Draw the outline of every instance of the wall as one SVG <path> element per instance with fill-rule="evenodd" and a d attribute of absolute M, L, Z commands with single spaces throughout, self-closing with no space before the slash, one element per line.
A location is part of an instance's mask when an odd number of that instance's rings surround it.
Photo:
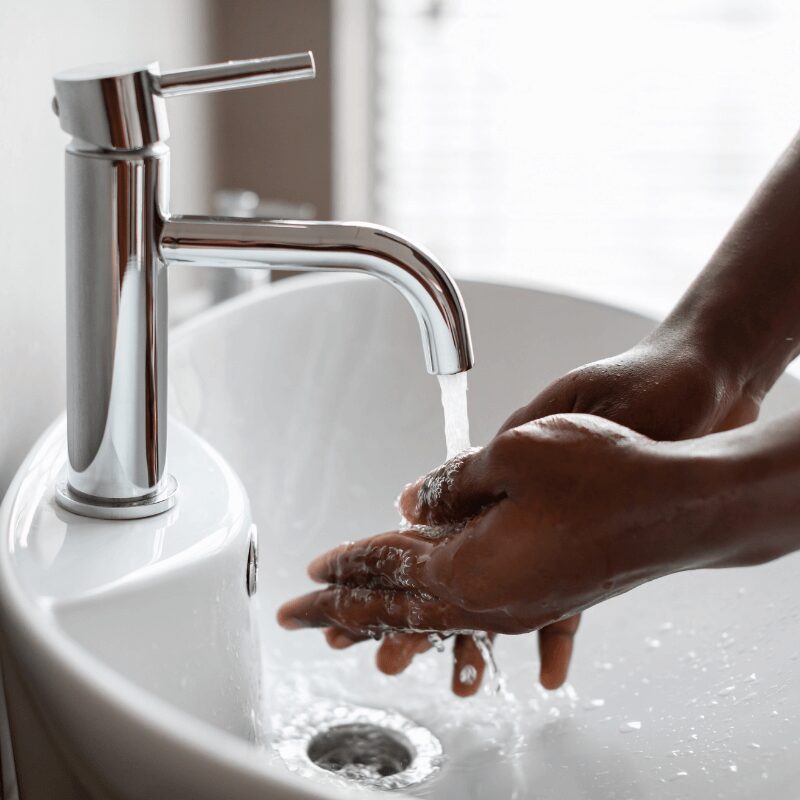
<path fill-rule="evenodd" d="M 244 91 L 218 94 L 212 98 L 216 132 L 215 147 L 220 156 L 215 162 L 215 185 L 219 187 L 253 189 L 263 198 L 314 204 L 318 218 L 330 218 L 332 209 L 331 15 L 333 5 L 327 0 L 225 0 L 212 3 L 212 27 L 216 41 L 216 60 L 247 58 L 313 50 L 317 70 L 317 78 Z"/>
<path fill-rule="evenodd" d="M 125 60 L 160 60 L 163 69 L 205 63 L 209 58 L 209 4 L 204 0 L 139 0 L 128 2 L 120 0 L 1 0 L 0 5 L 0 107 L 3 111 L 3 127 L 0 136 L 0 397 L 0 497 L 4 493 L 20 460 L 44 427 L 64 407 L 64 246 L 63 151 L 67 140 L 50 108 L 52 93 L 51 75 L 57 70 L 76 65 Z M 169 112 L 172 132 L 173 206 L 184 211 L 204 211 L 208 206 L 210 169 L 197 167 L 210 161 L 206 98 L 187 97 L 170 101 Z"/>

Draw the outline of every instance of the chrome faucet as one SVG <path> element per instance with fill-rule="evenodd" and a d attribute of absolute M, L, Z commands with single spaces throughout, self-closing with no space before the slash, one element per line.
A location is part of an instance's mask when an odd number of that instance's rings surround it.
<path fill-rule="evenodd" d="M 91 517 L 130 519 L 159 514 L 176 504 L 178 482 L 166 471 L 167 413 L 167 265 L 172 264 L 219 267 L 254 267 L 289 266 L 299 270 L 354 271 L 377 276 L 397 288 L 412 306 L 419 323 L 428 372 L 448 375 L 470 369 L 474 361 L 464 304 L 455 283 L 431 254 L 387 228 L 359 223 L 290 221 L 170 215 L 168 128 L 165 99 L 186 94 L 234 89 L 313 77 L 316 72 L 311 52 L 161 73 L 157 63 L 80 68 L 56 74 L 54 108 L 63 129 L 73 137 L 66 149 L 67 383 L 68 475 L 55 494 L 61 507 Z"/>

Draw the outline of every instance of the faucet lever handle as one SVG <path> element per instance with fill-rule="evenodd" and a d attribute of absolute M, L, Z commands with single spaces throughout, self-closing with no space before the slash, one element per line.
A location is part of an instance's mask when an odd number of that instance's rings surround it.
<path fill-rule="evenodd" d="M 233 61 L 167 72 L 153 77 L 154 86 L 157 93 L 164 97 L 168 97 L 205 92 L 213 92 L 279 83 L 315 77 L 315 67 L 313 53 L 307 52 L 254 59 Z"/>

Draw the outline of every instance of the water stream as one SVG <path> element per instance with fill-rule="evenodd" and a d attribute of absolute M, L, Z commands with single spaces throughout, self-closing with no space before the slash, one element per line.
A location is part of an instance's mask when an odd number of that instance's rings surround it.
<path fill-rule="evenodd" d="M 441 400 L 443 409 L 446 446 L 446 457 L 448 461 L 471 448 L 467 396 L 468 384 L 467 371 L 451 375 L 438 375 L 441 393 Z M 503 676 L 497 666 L 492 647 L 492 641 L 485 632 L 474 632 L 473 639 L 486 665 L 488 682 L 491 692 L 502 694 L 506 690 Z M 442 653 L 441 638 L 438 638 L 439 645 L 433 644 L 436 650 Z"/>
<path fill-rule="evenodd" d="M 444 414 L 445 434 L 448 460 L 470 448 L 469 424 L 467 398 L 467 371 L 451 375 L 438 375 L 441 392 L 441 398 Z"/>

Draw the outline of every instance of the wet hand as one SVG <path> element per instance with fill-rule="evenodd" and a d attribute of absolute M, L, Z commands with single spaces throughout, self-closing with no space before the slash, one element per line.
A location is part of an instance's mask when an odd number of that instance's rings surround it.
<path fill-rule="evenodd" d="M 702 342 L 687 331 L 680 332 L 673 326 L 666 330 L 660 329 L 635 347 L 617 356 L 582 366 L 556 380 L 506 421 L 499 433 L 549 415 L 571 412 L 590 414 L 614 421 L 656 440 L 676 440 L 695 437 L 749 423 L 757 417 L 759 405 L 757 398 L 747 393 L 742 383 L 731 379 L 719 367 L 717 358 L 705 352 Z M 539 630 L 540 680 L 545 689 L 558 688 L 566 679 L 573 650 L 573 640 L 579 624 L 579 615 L 543 627 Z M 386 673 L 395 674 L 406 668 L 416 655 L 431 648 L 426 635 L 395 634 L 384 639 L 378 655 L 378 665 Z M 475 693 L 480 681 L 465 686 L 459 679 L 465 667 L 482 662 L 468 638 L 458 636 L 456 643 L 453 688 L 459 696 Z M 426 511 L 424 501 L 419 508 L 410 504 L 405 510 L 411 522 L 423 524 Z M 331 630 L 328 638 L 337 642 L 334 646 L 347 647 L 356 641 L 345 633 Z M 459 508 L 453 508 L 445 524 L 459 524 Z"/>
<path fill-rule="evenodd" d="M 315 560 L 309 568 L 311 576 L 328 587 L 285 604 L 278 618 L 286 628 L 324 627 L 353 640 L 399 632 L 419 634 L 488 630 L 500 633 L 524 633 L 566 620 L 585 607 L 684 565 L 679 543 L 697 527 L 682 518 L 689 465 L 663 445 L 608 421 L 584 415 L 562 415 L 527 424 L 499 435 L 485 448 L 452 462 L 408 489 L 401 498 L 403 512 L 431 529 L 395 531 L 339 547 Z M 448 525 L 453 518 L 467 521 L 455 528 Z"/>
<path fill-rule="evenodd" d="M 692 438 L 737 427 L 755 421 L 759 411 L 759 400 L 739 382 L 729 377 L 720 367 L 720 360 L 707 352 L 700 338 L 673 326 L 668 329 L 660 329 L 635 347 L 619 355 L 580 367 L 553 382 L 529 403 L 512 414 L 501 428 L 501 432 L 533 420 L 553 414 L 572 412 L 596 415 L 619 423 L 653 439 L 666 441 Z M 573 649 L 573 639 L 580 621 L 577 617 L 546 626 L 539 631 L 540 681 L 545 688 L 557 688 L 566 680 Z"/>

